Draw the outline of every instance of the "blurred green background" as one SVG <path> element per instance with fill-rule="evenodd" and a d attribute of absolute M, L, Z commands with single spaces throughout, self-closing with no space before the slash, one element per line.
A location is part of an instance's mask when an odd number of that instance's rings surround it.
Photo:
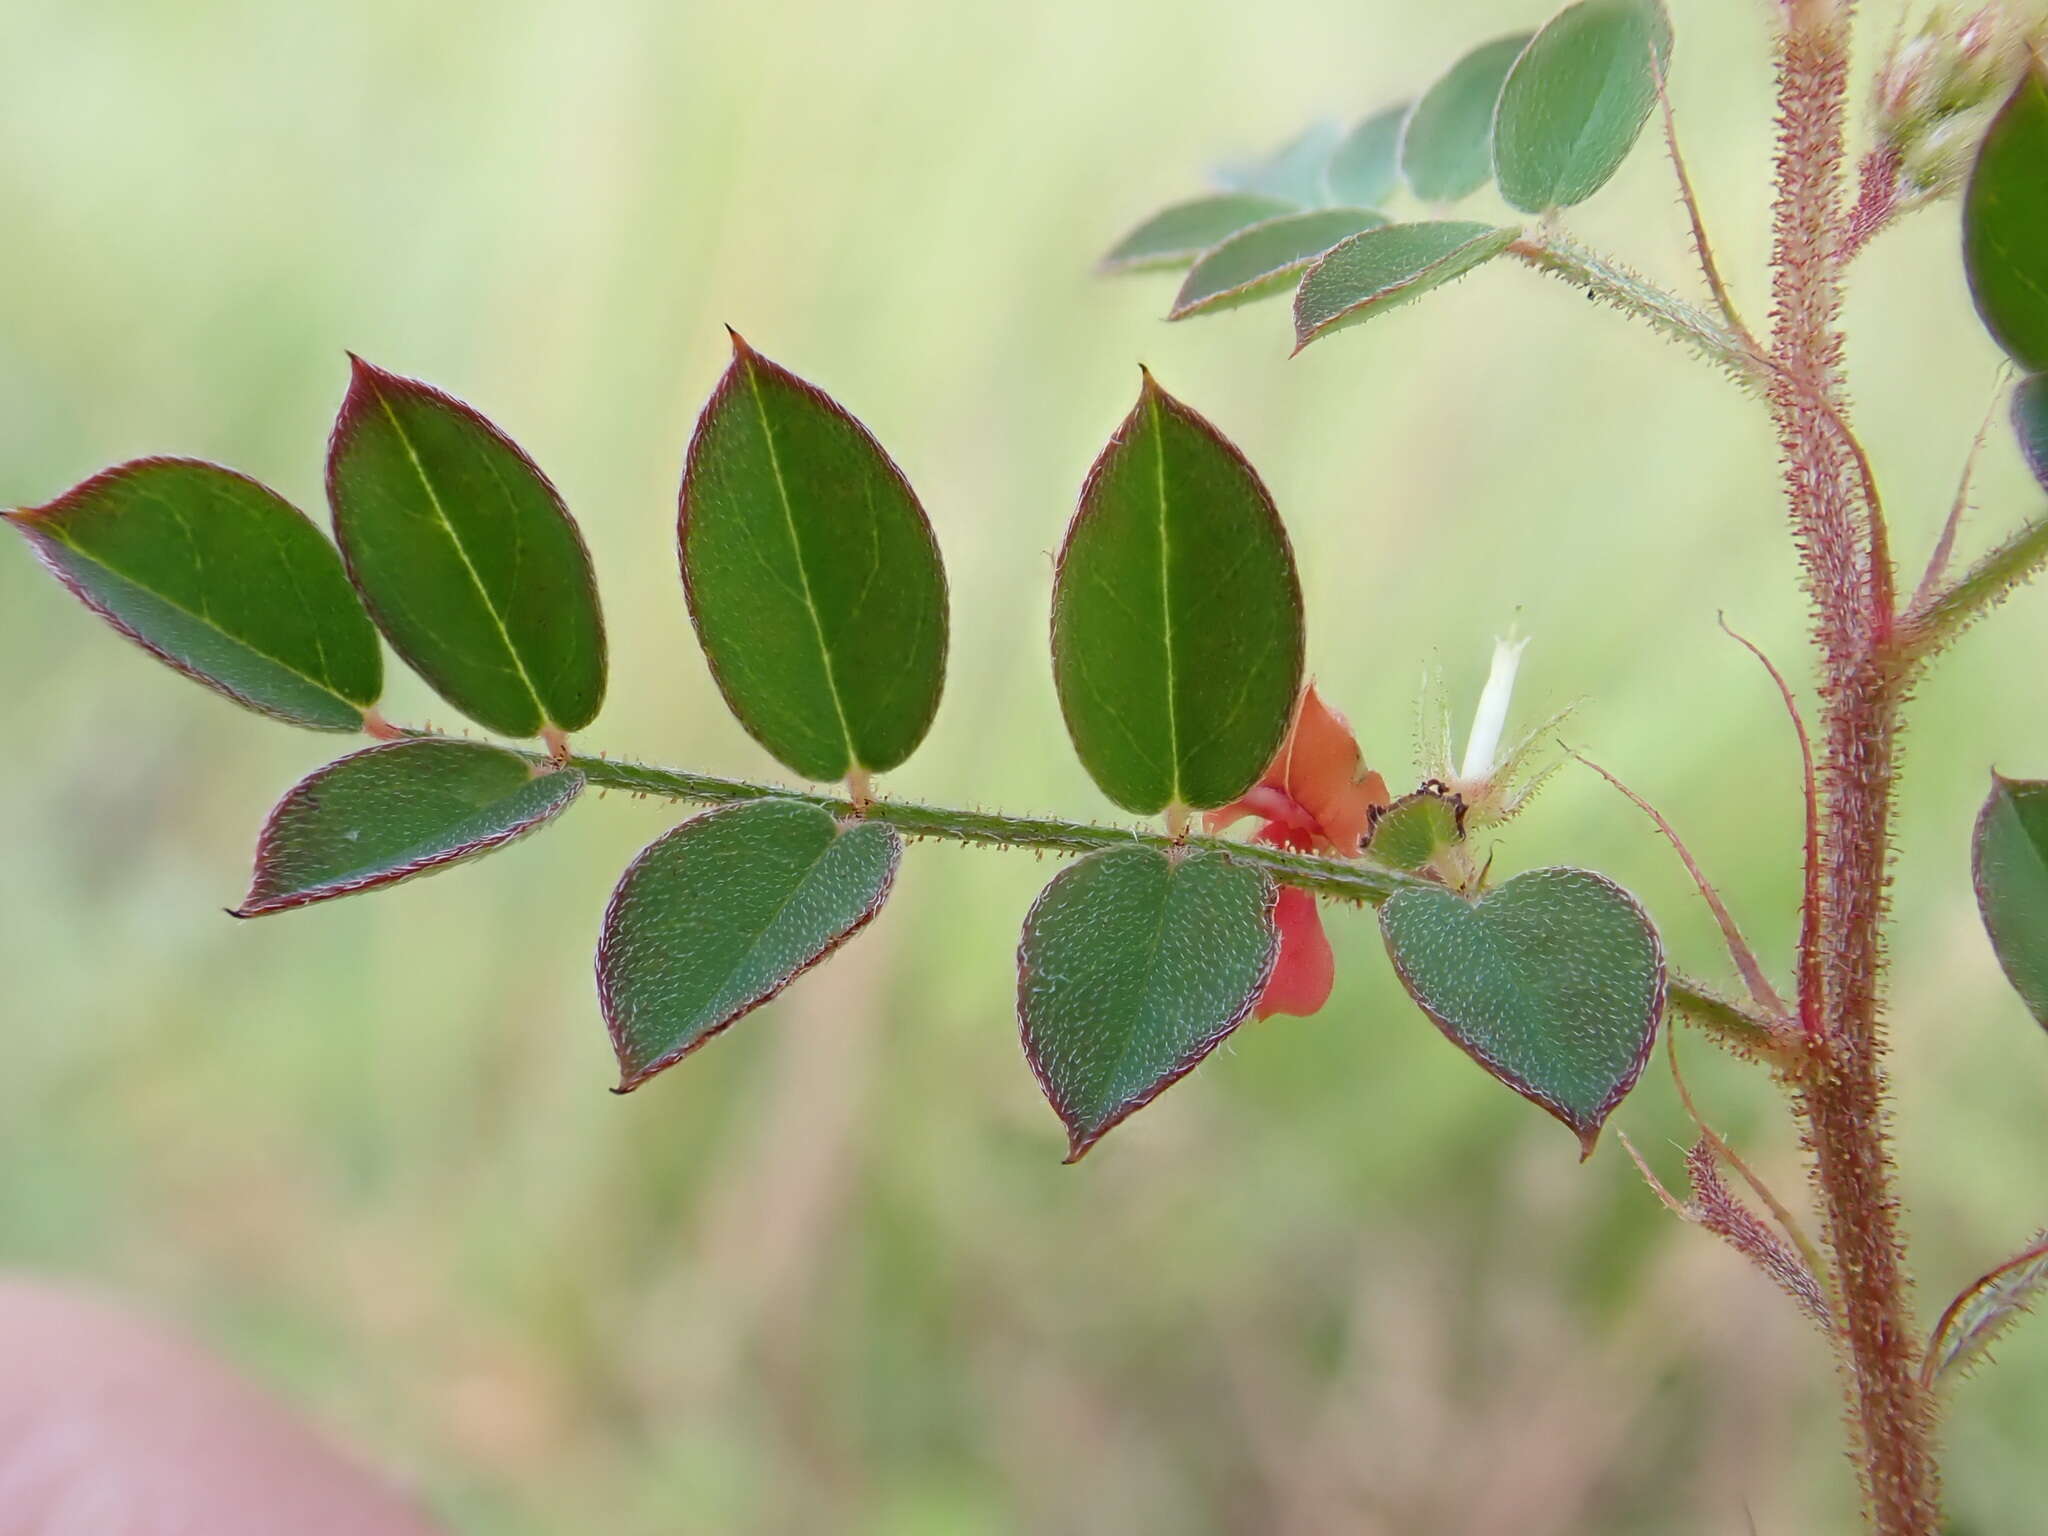
<path fill-rule="evenodd" d="M 227 921 L 261 812 L 338 743 L 267 724 L 166 674 L 94 622 L 15 548 L 0 553 L 8 747 L 0 766 L 0 1261 L 112 1288 L 194 1327 L 468 1532 L 760 1532 L 1808 1532 L 1846 1529 L 1854 1508 L 1825 1350 L 1774 1290 L 1654 1204 L 1611 1136 L 1584 1168 L 1568 1133 L 1478 1072 L 1399 995 L 1368 917 L 1334 912 L 1339 992 L 1320 1017 L 1255 1026 L 1074 1169 L 1015 1044 L 1012 945 L 1044 862 L 921 846 L 871 933 L 684 1068 L 619 1101 L 588 970 L 601 905 L 620 868 L 682 809 L 595 795 L 550 835 L 448 878 L 254 924 Z M 0 503 L 37 504 L 109 461 L 163 451 L 222 459 L 322 515 L 323 438 L 346 383 L 344 347 L 468 397 L 520 439 L 561 485 L 594 547 L 613 637 L 614 684 L 587 747 L 736 774 L 773 773 L 710 688 L 673 573 L 673 495 L 690 423 L 725 359 L 724 321 L 863 415 L 925 497 L 952 573 L 955 660 L 937 728 L 886 793 L 1106 817 L 1060 732 L 1043 642 L 1051 558 L 1083 471 L 1133 397 L 1140 360 L 1246 448 L 1289 517 L 1310 599 L 1311 665 L 1391 779 L 1411 774 L 1417 679 L 1440 660 L 1463 713 L 1507 624 L 1530 632 L 1521 716 L 1585 699 L 1565 735 L 1667 811 L 1780 968 L 1793 930 L 1798 815 L 1792 739 L 1767 678 L 1714 624 L 1717 609 L 1804 678 L 1803 619 L 1762 410 L 1701 366 L 1564 286 L 1507 263 L 1290 362 L 1283 304 L 1168 327 L 1172 278 L 1098 280 L 1091 262 L 1135 218 L 1319 115 L 1353 118 L 1419 88 L 1471 42 L 1542 19 L 1536 0 L 966 5 L 953 0 L 287 5 L 10 0 L 0 29 Z M 2048 1044 L 2001 982 L 1973 911 L 1966 837 L 1988 770 L 2048 775 L 2048 595 L 2031 593 L 1956 647 L 1916 700 L 1896 897 L 1897 1131 L 1926 1315 L 2043 1222 Z M 1952 206 L 1887 233 L 1857 266 L 1851 312 L 1857 402 L 1908 562 L 1928 548 L 1997 375 L 1959 274 Z M 1674 89 L 1700 190 L 1740 297 L 1762 319 L 1768 7 L 1679 0 Z M 1680 964 L 1725 976 L 1709 924 L 1665 846 L 1612 790 L 1573 766 L 1499 843 L 1497 870 L 1573 861 L 1612 872 L 1649 901 Z M 1958 1532 L 2036 1531 L 2047 1486 L 2048 1325 L 1959 1392 L 1948 1447 Z M 1697 291 L 1666 164 L 1651 140 L 1571 227 L 1671 284 Z M 1687 1037 L 1695 1089 L 1725 1130 L 1795 1195 L 1798 1152 L 1765 1082 Z M 2002 429 L 1985 453 L 1970 550 L 2040 505 Z M 1660 1068 L 1615 1117 L 1670 1177 L 1685 1129 Z M 395 720 L 457 724 L 407 675 L 385 706 Z M 1897 13 L 1870 6 L 1860 76 Z"/>

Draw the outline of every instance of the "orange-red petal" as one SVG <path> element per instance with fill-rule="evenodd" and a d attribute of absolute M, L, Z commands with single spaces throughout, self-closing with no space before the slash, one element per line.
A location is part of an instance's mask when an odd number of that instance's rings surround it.
<path fill-rule="evenodd" d="M 1289 735 L 1265 780 L 1278 785 L 1316 820 L 1322 840 L 1339 856 L 1356 856 L 1367 834 L 1372 810 L 1391 803 L 1382 775 L 1365 767 L 1356 739 L 1343 716 L 1322 702 L 1312 681 L 1304 688 Z"/>
<path fill-rule="evenodd" d="M 1313 1015 L 1328 1001 L 1334 983 L 1334 959 L 1317 902 L 1311 894 L 1294 886 L 1281 886 L 1274 915 L 1279 935 L 1279 954 L 1271 977 L 1256 1004 L 1257 1017 L 1263 1019 L 1279 1013 L 1301 1016 Z"/>

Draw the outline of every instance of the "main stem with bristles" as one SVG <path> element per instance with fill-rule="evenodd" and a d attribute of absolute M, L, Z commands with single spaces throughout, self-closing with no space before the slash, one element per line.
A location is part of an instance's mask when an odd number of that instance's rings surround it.
<path fill-rule="evenodd" d="M 1778 61 L 1779 127 L 1773 257 L 1772 401 L 1785 466 L 1788 503 L 1814 608 L 1824 710 L 1819 922 L 1811 936 L 1820 963 L 1802 967 L 1801 1012 L 1823 1026 L 1798 1094 L 1832 1266 L 1857 1459 L 1871 1528 L 1883 1536 L 1932 1536 L 1940 1524 L 1932 1404 L 1918 1377 L 1918 1356 L 1886 1134 L 1883 1020 L 1880 1009 L 1895 749 L 1902 685 L 1888 645 L 1894 614 L 1882 510 L 1865 482 L 1840 397 L 1843 124 L 1850 6 L 1847 0 L 1786 0 Z"/>

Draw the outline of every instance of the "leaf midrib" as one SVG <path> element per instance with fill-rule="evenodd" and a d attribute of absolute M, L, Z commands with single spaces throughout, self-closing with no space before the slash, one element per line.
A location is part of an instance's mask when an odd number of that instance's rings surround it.
<path fill-rule="evenodd" d="M 827 691 L 832 702 L 850 769 L 865 769 L 853 738 L 837 680 L 832 655 L 809 578 L 804 549 L 797 528 L 792 503 L 785 480 L 757 369 L 749 365 L 744 368 L 756 411 L 796 565 L 804 605 L 818 648 Z"/>
<path fill-rule="evenodd" d="M 360 714 L 366 706 L 342 692 L 337 684 L 325 677 L 317 677 L 298 666 L 260 648 L 226 627 L 208 613 L 203 613 L 148 584 L 109 560 L 47 526 L 39 528 L 29 525 L 29 531 L 47 538 L 130 586 L 219 635 L 225 640 L 315 689 L 336 699 Z"/>
<path fill-rule="evenodd" d="M 1158 506 L 1159 579 L 1160 583 L 1168 755 L 1170 768 L 1169 807 L 1182 803 L 1181 775 L 1183 770 L 1179 742 L 1175 656 L 1175 637 L 1170 579 L 1170 554 L 1166 476 L 1165 426 L 1160 402 L 1156 393 L 1150 403 L 1155 451 L 1155 478 Z"/>
<path fill-rule="evenodd" d="M 411 464 L 432 509 L 477 593 L 481 603 L 503 643 L 521 683 L 525 688 L 544 727 L 555 723 L 527 669 L 522 655 L 453 522 L 448 516 L 435 487 L 410 437 L 382 389 L 376 391 L 377 401 Z"/>

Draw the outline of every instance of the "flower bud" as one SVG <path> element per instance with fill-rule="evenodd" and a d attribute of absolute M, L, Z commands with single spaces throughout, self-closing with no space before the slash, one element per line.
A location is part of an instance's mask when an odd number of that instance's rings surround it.
<path fill-rule="evenodd" d="M 1929 11 L 1917 30 L 1896 39 L 1878 70 L 1871 104 L 1877 151 L 1897 165 L 1899 197 L 1904 204 L 1919 204 L 1958 189 L 1988 121 L 2023 69 L 2029 50 L 2042 41 L 2041 23 L 2018 13 L 2011 0 L 1967 10 L 1942 4 Z"/>

